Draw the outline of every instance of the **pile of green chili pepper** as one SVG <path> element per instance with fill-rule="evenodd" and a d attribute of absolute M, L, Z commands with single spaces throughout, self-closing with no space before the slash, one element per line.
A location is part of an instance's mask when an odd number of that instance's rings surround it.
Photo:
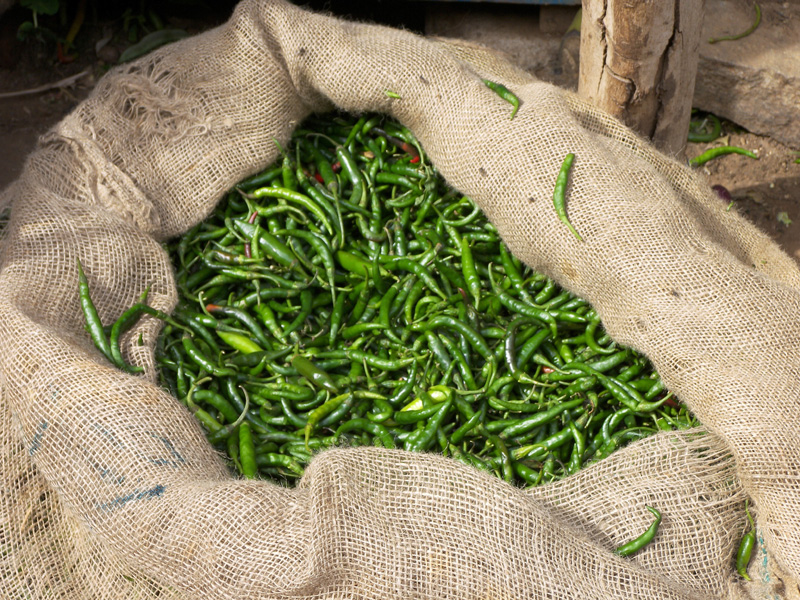
<path fill-rule="evenodd" d="M 184 403 L 202 423 L 212 444 L 226 452 L 236 470 L 245 476 L 289 481 L 302 475 L 313 454 L 328 447 L 369 445 L 439 452 L 522 485 L 534 485 L 562 477 L 603 458 L 622 445 L 664 429 L 687 428 L 697 423 L 670 395 L 646 358 L 611 341 L 591 306 L 525 266 L 509 253 L 494 227 L 470 199 L 447 187 L 408 129 L 381 116 L 325 116 L 312 118 L 296 131 L 279 164 L 237 185 L 209 218 L 167 246 L 176 267 L 180 301 L 156 344 L 161 384 Z M 117 326 L 115 344 L 134 321 L 129 310 L 125 322 Z M 121 368 L 118 350 L 103 350 Z"/>

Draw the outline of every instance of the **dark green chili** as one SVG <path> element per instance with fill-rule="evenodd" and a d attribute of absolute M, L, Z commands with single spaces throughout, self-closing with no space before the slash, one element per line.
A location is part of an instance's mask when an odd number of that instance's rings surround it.
<path fill-rule="evenodd" d="M 184 329 L 184 327 L 173 320 L 165 313 L 152 308 L 141 302 L 134 305 L 123 313 L 112 326 L 109 337 L 109 343 L 112 359 L 114 363 L 117 367 L 130 373 L 139 373 L 143 371 L 143 368 L 130 366 L 124 360 L 121 354 L 120 343 L 120 338 L 123 333 L 132 327 L 141 316 L 147 314 L 167 322 L 179 329 Z"/>
<path fill-rule="evenodd" d="M 470 293 L 473 297 L 475 301 L 475 306 L 480 305 L 481 283 L 475 264 L 470 245 L 468 240 L 462 238 L 461 243 L 461 249 L 462 271 Z"/>
<path fill-rule="evenodd" d="M 214 304 L 208 304 L 205 308 L 208 312 L 217 315 L 222 315 L 233 318 L 240 322 L 250 331 L 252 335 L 262 347 L 262 349 L 268 349 L 271 345 L 268 339 L 265 335 L 261 327 L 253 317 L 243 309 L 229 306 L 222 306 Z"/>
<path fill-rule="evenodd" d="M 520 420 L 514 424 L 507 427 L 500 432 L 500 437 L 506 439 L 516 437 L 526 433 L 537 427 L 552 421 L 562 413 L 575 407 L 581 406 L 583 402 L 583 398 L 577 398 L 557 405 L 546 411 L 537 413 L 527 418 Z"/>
<path fill-rule="evenodd" d="M 334 442 L 337 442 L 341 434 L 354 430 L 365 431 L 378 438 L 385 448 L 395 448 L 395 443 L 390 433 L 385 427 L 366 418 L 356 418 L 345 422 L 337 428 L 334 437 Z"/>
<path fill-rule="evenodd" d="M 332 393 L 339 394 L 339 389 L 328 373 L 321 369 L 306 357 L 297 355 L 292 359 L 291 363 L 297 370 L 300 374 L 313 384 Z"/>
<path fill-rule="evenodd" d="M 429 449 L 435 440 L 437 430 L 442 424 L 446 416 L 452 405 L 452 400 L 447 400 L 444 404 L 439 407 L 437 411 L 429 420 L 425 427 L 405 441 L 404 447 L 406 450 L 419 452 Z"/>
<path fill-rule="evenodd" d="M 227 368 L 221 367 L 214 363 L 213 360 L 203 354 L 203 353 L 196 345 L 189 334 L 184 334 L 181 340 L 184 350 L 190 359 L 198 366 L 217 377 L 236 376 L 236 371 Z"/>
<path fill-rule="evenodd" d="M 263 187 L 248 193 L 243 193 L 247 198 L 254 199 L 260 199 L 266 197 L 280 198 L 284 200 L 294 202 L 312 213 L 323 225 L 330 234 L 334 234 L 335 231 L 323 209 L 307 196 L 298 192 L 287 189 L 275 187 Z"/>
<path fill-rule="evenodd" d="M 236 229 L 249 238 L 253 239 L 259 243 L 264 252 L 281 265 L 291 268 L 296 268 L 298 260 L 287 246 L 275 235 L 267 231 L 263 231 L 257 236 L 256 226 L 241 220 L 234 220 L 233 224 Z"/>
<path fill-rule="evenodd" d="M 502 304 L 512 311 L 538 320 L 548 327 L 553 338 L 557 338 L 557 321 L 550 313 L 545 310 L 529 305 L 506 294 L 495 282 L 493 276 L 493 270 L 490 268 L 488 272 L 492 289 Z"/>
<path fill-rule="evenodd" d="M 691 121 L 688 136 L 688 141 L 693 143 L 710 142 L 715 140 L 720 136 L 721 130 L 721 124 L 719 119 L 713 114 L 708 114 L 696 128 L 694 125 L 695 121 Z M 709 120 L 711 124 L 711 131 L 703 131 L 705 125 Z"/>
<path fill-rule="evenodd" d="M 390 271 L 398 269 L 403 270 L 418 276 L 432 292 L 440 296 L 444 301 L 448 298 L 442 291 L 429 269 L 421 263 L 406 257 L 399 258 L 389 258 L 382 260 L 384 268 Z"/>

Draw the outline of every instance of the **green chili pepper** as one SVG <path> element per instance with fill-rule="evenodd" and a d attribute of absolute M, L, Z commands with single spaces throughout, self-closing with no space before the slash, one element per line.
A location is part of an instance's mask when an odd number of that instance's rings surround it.
<path fill-rule="evenodd" d="M 463 238 L 461 239 L 461 248 L 462 270 L 464 277 L 470 292 L 475 300 L 475 307 L 480 304 L 481 285 L 470 246 L 469 241 Z"/>
<path fill-rule="evenodd" d="M 300 374 L 313 384 L 332 393 L 338 394 L 339 390 L 330 375 L 318 367 L 310 360 L 297 354 L 292 360 L 291 363 L 297 370 Z"/>
<path fill-rule="evenodd" d="M 499 437 L 506 439 L 516 437 L 553 420 L 563 412 L 583 404 L 583 398 L 577 398 L 557 405 L 546 411 L 537 413 L 527 418 L 521 420 L 507 427 L 500 432 Z"/>
<path fill-rule="evenodd" d="M 282 229 L 275 231 L 276 235 L 284 235 L 297 237 L 309 243 L 315 250 L 322 260 L 328 280 L 329 285 L 333 302 L 335 303 L 335 268 L 332 250 L 326 241 L 322 238 L 310 232 L 296 229 Z"/>
<path fill-rule="evenodd" d="M 340 406 L 348 399 L 353 397 L 352 392 L 347 392 L 329 400 L 319 407 L 315 409 L 308 415 L 308 419 L 304 429 L 305 442 L 308 446 L 309 439 L 316 426 L 321 420 L 329 415 Z"/>
<path fill-rule="evenodd" d="M 662 517 L 660 512 L 656 509 L 646 505 L 647 510 L 651 512 L 655 518 L 654 522 L 650 526 L 642 535 L 631 541 L 617 548 L 614 553 L 624 557 L 627 557 L 641 549 L 652 541 L 658 532 Z"/>
<path fill-rule="evenodd" d="M 156 344 L 159 383 L 183 399 L 206 429 L 210 443 L 227 452 L 239 472 L 283 479 L 299 477 L 314 453 L 338 443 L 435 450 L 519 484 L 535 485 L 567 475 L 660 428 L 686 428 L 694 422 L 682 406 L 667 407 L 663 384 L 643 357 L 614 343 L 601 330 L 598 315 L 589 305 L 515 259 L 477 205 L 452 189 L 448 191 L 409 130 L 384 118 L 366 115 L 359 119 L 313 117 L 296 132 L 278 170 L 229 192 L 208 220 L 168 246 L 175 260 L 180 302 Z M 112 353 L 121 333 L 135 322 L 135 312 L 125 312 L 113 338 Z"/>
<path fill-rule="evenodd" d="M 216 331 L 217 335 L 230 346 L 243 354 L 249 354 L 263 352 L 265 351 L 248 337 L 239 333 L 224 331 Z"/>
<path fill-rule="evenodd" d="M 557 322 L 554 316 L 545 310 L 529 305 L 506 294 L 495 282 L 493 276 L 493 269 L 488 270 L 491 287 L 501 303 L 512 311 L 540 321 L 549 328 L 549 331 L 553 338 L 557 338 Z"/>
<path fill-rule="evenodd" d="M 483 79 L 483 83 L 490 89 L 493 91 L 504 100 L 512 105 L 513 109 L 509 119 L 513 119 L 519 109 L 520 103 L 519 99 L 507 88 L 503 85 L 489 80 Z"/>
<path fill-rule="evenodd" d="M 688 141 L 693 143 L 708 142 L 714 141 L 720 136 L 721 130 L 721 124 L 719 119 L 714 114 L 708 114 L 702 122 L 711 121 L 712 128 L 710 131 L 702 132 L 703 124 L 694 129 L 692 127 L 695 121 L 691 121 L 688 137 Z"/>
<path fill-rule="evenodd" d="M 188 356 L 196 365 L 218 377 L 236 376 L 236 372 L 230 369 L 217 366 L 211 359 L 204 355 L 202 351 L 196 346 L 189 334 L 184 334 L 181 340 L 184 350 Z"/>
<path fill-rule="evenodd" d="M 79 290 L 80 305 L 84 316 L 85 323 L 85 327 L 91 338 L 95 346 L 110 362 L 115 363 L 109 342 L 104 331 L 102 323 L 90 295 L 89 286 L 88 281 L 84 273 L 80 260 L 78 260 Z"/>
<path fill-rule="evenodd" d="M 744 535 L 741 540 L 736 555 L 736 565 L 737 573 L 747 581 L 751 580 L 747 572 L 747 568 L 751 559 L 752 552 L 755 546 L 756 538 L 755 526 L 754 521 L 750 513 L 747 500 L 746 500 L 745 509 L 750 528 Z"/>
<path fill-rule="evenodd" d="M 744 155 L 756 160 L 759 159 L 758 155 L 749 150 L 736 146 L 725 145 L 712 148 L 689 160 L 689 165 L 694 167 L 704 164 L 710 160 L 719 156 L 734 153 Z"/>
<path fill-rule="evenodd" d="M 755 31 L 761 22 L 761 10 L 759 4 L 754 1 L 754 6 L 756 14 L 755 20 L 748 29 L 738 34 L 708 39 L 708 43 L 716 43 L 722 41 L 729 41 L 741 39 L 749 35 Z"/>
<path fill-rule="evenodd" d="M 448 400 L 438 408 L 436 413 L 431 417 L 425 427 L 417 432 L 418 433 L 407 440 L 404 446 L 406 450 L 418 452 L 429 449 L 435 440 L 437 429 L 440 427 L 452 405 L 452 400 Z"/>
<path fill-rule="evenodd" d="M 297 259 L 289 247 L 284 244 L 277 236 L 270 232 L 266 231 L 258 231 L 256 226 L 243 221 L 235 220 L 233 226 L 251 239 L 258 243 L 264 252 L 278 263 L 288 268 L 297 270 L 305 275 Z M 250 272 L 249 276 L 253 278 L 259 275 L 258 273 Z M 239 273 L 229 270 L 222 273 L 226 273 L 239 275 Z M 247 273 L 241 273 L 240 277 L 247 277 Z"/>
<path fill-rule="evenodd" d="M 185 329 L 182 325 L 178 324 L 165 313 L 152 308 L 143 303 L 147 295 L 147 290 L 143 295 L 140 303 L 135 304 L 123 313 L 112 326 L 109 338 L 109 344 L 111 352 L 112 360 L 117 367 L 130 373 L 139 373 L 144 370 L 140 367 L 132 367 L 125 362 L 121 354 L 120 343 L 120 338 L 123 333 L 132 327 L 141 316 L 147 314 L 165 321 L 169 323 L 178 329 Z"/>
<path fill-rule="evenodd" d="M 557 216 L 567 227 L 579 241 L 583 241 L 581 237 L 572 225 L 567 216 L 566 209 L 566 192 L 570 170 L 572 166 L 575 156 L 573 153 L 568 153 L 563 162 L 557 178 L 553 196 L 553 201 Z"/>
<path fill-rule="evenodd" d="M 334 229 L 325 213 L 321 207 L 315 203 L 312 199 L 305 195 L 295 191 L 282 188 L 272 187 L 264 187 L 245 194 L 246 197 L 253 199 L 260 199 L 266 197 L 280 198 L 284 200 L 293 202 L 312 213 L 323 225 L 330 234 L 334 234 Z"/>

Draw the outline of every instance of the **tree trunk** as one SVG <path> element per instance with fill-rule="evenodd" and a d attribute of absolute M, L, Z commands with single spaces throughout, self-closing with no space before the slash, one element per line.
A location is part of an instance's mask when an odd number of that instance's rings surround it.
<path fill-rule="evenodd" d="M 704 0 L 583 0 L 580 58 L 579 94 L 652 141 L 662 151 L 675 156 L 681 155 L 685 149 L 697 68 Z"/>

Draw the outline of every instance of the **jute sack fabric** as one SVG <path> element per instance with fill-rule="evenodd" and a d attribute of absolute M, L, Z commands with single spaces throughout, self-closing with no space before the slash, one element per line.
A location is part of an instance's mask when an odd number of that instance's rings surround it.
<path fill-rule="evenodd" d="M 482 50 L 314 14 L 279 0 L 244 0 L 225 26 L 164 48 L 104 76 L 91 96 L 40 141 L 21 178 L 3 195 L 13 208 L 3 245 L 0 275 L 0 371 L 3 392 L 0 593 L 12 598 L 738 598 L 765 591 L 744 585 L 731 571 L 746 494 L 753 499 L 766 546 L 784 580 L 769 591 L 792 590 L 800 570 L 799 473 L 800 274 L 794 263 L 754 227 L 716 202 L 701 179 L 570 93 L 546 85 Z M 444 457 L 375 449 L 338 449 L 319 454 L 296 489 L 233 479 L 186 408 L 155 385 L 153 348 L 160 323 L 146 318 L 123 342 L 127 359 L 146 368 L 145 376 L 128 376 L 107 365 L 85 333 L 77 295 L 77 259 L 86 270 L 103 322 L 111 322 L 150 285 L 150 304 L 168 312 L 177 300 L 172 270 L 159 242 L 179 234 L 206 216 L 229 186 L 269 164 L 305 115 L 334 108 L 390 113 L 413 130 L 450 184 L 477 200 L 517 256 L 594 304 L 613 338 L 647 353 L 667 383 L 700 418 L 708 432 L 664 433 L 638 443 L 567 480 L 527 493 Z M 555 175 L 566 153 L 576 153 L 568 196 L 569 218 L 586 241 L 579 243 L 557 218 L 550 202 Z M 634 558 L 619 558 L 611 550 L 644 530 L 650 518 L 643 504 L 659 506 L 665 514 L 658 541 Z M 503 82 L 521 98 L 523 106 L 512 121 L 509 106 L 481 83 L 482 76 Z"/>

